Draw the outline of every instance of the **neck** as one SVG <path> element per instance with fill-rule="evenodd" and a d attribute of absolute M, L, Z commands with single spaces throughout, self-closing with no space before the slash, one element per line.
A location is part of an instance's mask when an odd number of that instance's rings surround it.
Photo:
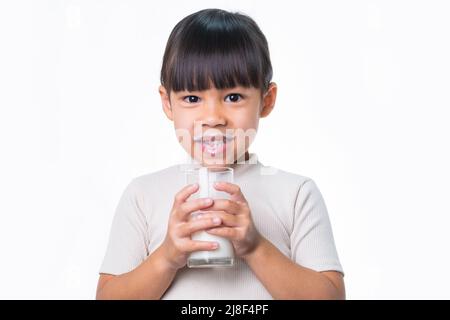
<path fill-rule="evenodd" d="M 245 153 L 245 161 L 248 161 L 250 157 L 249 154 L 249 153 L 247 150 Z M 237 163 L 239 159 L 236 159 L 233 164 L 236 164 Z"/>

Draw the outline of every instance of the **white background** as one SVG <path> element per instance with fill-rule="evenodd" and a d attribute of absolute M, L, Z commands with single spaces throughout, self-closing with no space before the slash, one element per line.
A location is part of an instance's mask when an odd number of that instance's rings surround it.
<path fill-rule="evenodd" d="M 313 178 L 324 196 L 328 208 L 341 261 L 346 273 L 345 279 L 348 299 L 449 298 L 450 240 L 449 168 L 450 6 L 449 1 L 238 1 L 149 1 L 10 1 L 0 1 L 0 298 L 94 299 L 99 267 L 103 257 L 115 207 L 127 183 L 135 176 L 161 169 L 184 160 L 184 152 L 177 143 L 172 123 L 164 117 L 157 89 L 163 52 L 169 33 L 180 19 L 200 9 L 215 7 L 246 13 L 255 19 L 268 39 L 279 93 L 276 108 L 268 118 L 261 120 L 258 136 L 249 151 L 257 153 L 261 163 Z"/>

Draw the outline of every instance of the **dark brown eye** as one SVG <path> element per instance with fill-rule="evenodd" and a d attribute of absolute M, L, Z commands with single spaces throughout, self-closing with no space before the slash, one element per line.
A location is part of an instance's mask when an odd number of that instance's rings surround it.
<path fill-rule="evenodd" d="M 189 103 L 197 103 L 199 99 L 197 96 L 190 95 L 190 96 L 183 97 L 185 98 L 183 100 Z"/>
<path fill-rule="evenodd" d="M 241 97 L 243 97 L 239 94 L 231 94 L 226 97 L 232 102 L 239 102 Z"/>

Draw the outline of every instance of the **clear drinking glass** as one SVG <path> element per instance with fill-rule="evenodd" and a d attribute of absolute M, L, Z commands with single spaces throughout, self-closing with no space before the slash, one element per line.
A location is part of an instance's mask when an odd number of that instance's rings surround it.
<path fill-rule="evenodd" d="M 185 171 L 185 184 L 199 183 L 199 187 L 198 191 L 190 196 L 188 200 L 208 197 L 214 199 L 229 199 L 230 195 L 225 192 L 216 190 L 213 184 L 217 181 L 228 182 L 233 183 L 233 168 L 216 166 L 212 167 L 201 167 L 190 168 Z M 228 239 L 207 233 L 206 231 L 201 231 L 194 233 L 191 237 L 193 240 L 217 242 L 219 245 L 217 249 L 212 251 L 197 251 L 190 254 L 187 265 L 191 268 L 206 267 L 220 267 L 233 266 L 234 262 L 234 250 L 232 244 Z M 191 219 L 196 217 L 195 216 L 202 211 L 198 211 L 191 214 Z"/>

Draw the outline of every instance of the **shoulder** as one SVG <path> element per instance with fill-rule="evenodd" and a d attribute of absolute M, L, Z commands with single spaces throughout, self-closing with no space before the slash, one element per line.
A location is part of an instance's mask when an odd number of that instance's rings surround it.
<path fill-rule="evenodd" d="M 270 183 L 274 183 L 278 185 L 282 185 L 285 187 L 291 187 L 299 190 L 301 188 L 304 186 L 311 186 L 315 184 L 312 178 L 308 176 L 297 173 L 284 170 L 279 168 L 269 166 L 265 166 L 261 165 L 259 170 L 259 174 L 261 178 L 264 182 Z"/>
<path fill-rule="evenodd" d="M 260 174 L 262 184 L 269 185 L 271 190 L 278 194 L 283 193 L 283 197 L 288 196 L 293 201 L 296 208 L 306 203 L 317 203 L 323 201 L 323 197 L 315 180 L 309 176 L 294 172 L 284 170 L 279 168 L 269 167 L 262 167 Z"/>
<path fill-rule="evenodd" d="M 160 191 L 167 186 L 171 186 L 175 183 L 181 182 L 182 177 L 181 170 L 178 165 L 172 165 L 163 169 L 139 175 L 131 179 L 126 189 L 131 193 L 138 194 L 144 192 L 149 195 L 149 191 Z"/>

